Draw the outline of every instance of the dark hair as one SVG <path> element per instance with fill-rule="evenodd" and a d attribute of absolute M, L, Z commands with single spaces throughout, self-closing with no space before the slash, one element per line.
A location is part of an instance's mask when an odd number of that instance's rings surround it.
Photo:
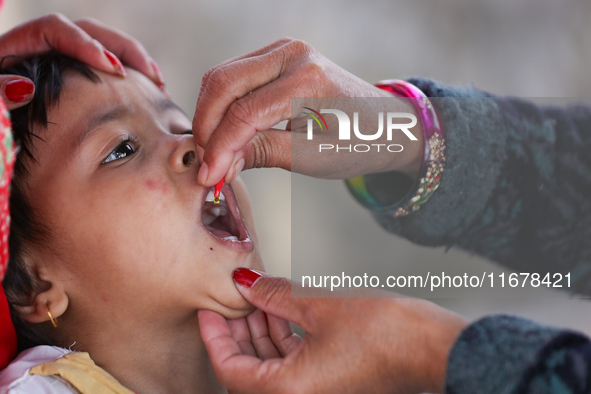
<path fill-rule="evenodd" d="M 35 165 L 35 145 L 43 141 L 43 137 L 33 132 L 33 125 L 47 129 L 48 123 L 48 111 L 58 103 L 68 73 L 77 73 L 96 83 L 101 79 L 86 65 L 69 57 L 53 51 L 47 53 L 23 59 L 18 65 L 0 71 L 0 74 L 11 74 L 25 76 L 35 83 L 35 96 L 29 104 L 10 112 L 14 139 L 19 149 L 15 164 L 9 204 L 11 217 L 9 244 L 9 260 L 3 284 L 10 307 L 11 316 L 17 332 L 19 351 L 38 345 L 58 345 L 57 339 L 51 330 L 46 329 L 47 324 L 32 324 L 25 321 L 14 308 L 13 305 L 30 305 L 35 294 L 43 290 L 40 283 L 31 274 L 25 259 L 28 246 L 46 246 L 51 235 L 49 230 L 42 222 L 30 204 L 26 188 L 31 166 Z"/>

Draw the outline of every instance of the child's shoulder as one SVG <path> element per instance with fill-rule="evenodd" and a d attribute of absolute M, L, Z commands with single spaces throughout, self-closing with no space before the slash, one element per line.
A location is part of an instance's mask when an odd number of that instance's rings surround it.
<path fill-rule="evenodd" d="M 41 393 L 39 392 L 60 394 L 65 393 L 70 394 L 74 392 L 67 383 L 61 381 L 50 376 L 36 375 L 28 374 L 32 368 L 42 364 L 55 361 L 72 352 L 64 348 L 49 346 L 37 346 L 32 348 L 25 350 L 0 373 L 0 394 Z"/>
<path fill-rule="evenodd" d="M 16 394 L 35 393 L 58 394 L 70 394 L 74 393 L 87 394 L 107 393 L 114 394 L 133 394 L 133 392 L 124 387 L 111 375 L 93 362 L 88 353 L 72 351 L 64 348 L 49 346 L 37 346 L 21 353 L 0 375 L 0 394 Z"/>

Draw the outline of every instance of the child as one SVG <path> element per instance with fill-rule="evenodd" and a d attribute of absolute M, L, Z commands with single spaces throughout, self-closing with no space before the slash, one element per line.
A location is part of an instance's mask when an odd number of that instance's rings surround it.
<path fill-rule="evenodd" d="M 9 377 L 14 378 L 10 393 L 63 389 L 64 380 L 84 393 L 80 375 L 108 392 L 209 393 L 224 392 L 214 378 L 198 329 L 197 309 L 211 309 L 229 318 L 243 317 L 253 310 L 236 289 L 230 275 L 236 267 L 262 268 L 247 190 L 240 179 L 224 186 L 221 204 L 214 205 L 212 189 L 197 184 L 199 165 L 190 120 L 146 77 L 130 68 L 124 78 L 93 70 L 77 61 L 55 52 L 29 59 L 4 73 L 23 75 L 33 80 L 37 90 L 32 104 L 12 111 L 13 134 L 20 148 L 15 165 L 10 204 L 11 212 L 10 258 L 4 284 L 19 339 L 19 351 L 29 349 L 0 375 L 0 393 Z"/>

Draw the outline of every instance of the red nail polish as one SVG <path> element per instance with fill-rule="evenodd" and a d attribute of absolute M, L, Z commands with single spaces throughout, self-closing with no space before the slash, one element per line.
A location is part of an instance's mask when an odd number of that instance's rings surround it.
<path fill-rule="evenodd" d="M 105 49 L 104 52 L 105 55 L 118 72 L 123 75 L 126 75 L 125 69 L 120 61 L 114 54 L 109 51 Z"/>
<path fill-rule="evenodd" d="M 35 88 L 33 83 L 28 80 L 19 79 L 7 82 L 4 87 L 4 94 L 7 100 L 14 102 L 21 102 L 26 100 L 29 95 L 33 94 Z"/>
<path fill-rule="evenodd" d="M 251 288 L 253 285 L 262 275 L 256 271 L 245 268 L 236 268 L 233 273 L 233 279 L 239 284 L 246 287 Z"/>

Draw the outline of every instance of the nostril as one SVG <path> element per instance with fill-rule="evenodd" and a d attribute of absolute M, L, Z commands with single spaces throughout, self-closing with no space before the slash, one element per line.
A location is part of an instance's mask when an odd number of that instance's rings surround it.
<path fill-rule="evenodd" d="M 184 165 L 187 167 L 189 167 L 193 165 L 196 159 L 196 156 L 194 151 L 190 151 L 185 153 L 182 160 Z"/>

